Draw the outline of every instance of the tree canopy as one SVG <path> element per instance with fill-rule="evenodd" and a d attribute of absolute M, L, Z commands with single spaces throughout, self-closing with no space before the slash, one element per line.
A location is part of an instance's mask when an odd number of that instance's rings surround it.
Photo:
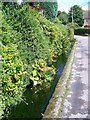
<path fill-rule="evenodd" d="M 51 20 L 54 21 L 57 15 L 58 10 L 57 12 L 58 6 L 57 0 L 56 2 L 41 2 L 40 4 L 45 12 L 46 19 L 47 18 Z"/>
<path fill-rule="evenodd" d="M 69 22 L 72 22 L 72 11 L 73 13 L 73 17 L 74 23 L 76 23 L 80 26 L 84 25 L 83 24 L 83 11 L 81 7 L 77 5 L 74 5 L 74 6 L 70 8 L 70 10 L 68 14 L 68 18 Z"/>
<path fill-rule="evenodd" d="M 62 12 L 59 14 L 58 13 L 58 18 L 62 23 L 62 24 L 66 25 L 68 20 L 68 14 L 64 11 Z"/>

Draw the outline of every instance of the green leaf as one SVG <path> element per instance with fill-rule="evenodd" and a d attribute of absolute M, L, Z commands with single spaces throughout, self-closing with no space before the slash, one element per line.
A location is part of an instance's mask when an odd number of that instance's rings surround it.
<path fill-rule="evenodd" d="M 35 70 L 32 71 L 33 75 L 33 76 L 37 76 L 37 71 Z"/>

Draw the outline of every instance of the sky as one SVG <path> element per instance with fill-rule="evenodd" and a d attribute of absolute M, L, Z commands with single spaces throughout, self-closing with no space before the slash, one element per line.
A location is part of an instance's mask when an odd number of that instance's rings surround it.
<path fill-rule="evenodd" d="M 72 7 L 74 5 L 80 5 L 78 6 L 82 7 L 83 10 L 88 10 L 88 3 L 90 0 L 57 0 L 58 2 L 58 10 L 67 12 L 67 14 L 70 9 L 70 7 Z M 90 8 L 89 7 L 89 9 L 90 9 Z"/>
<path fill-rule="evenodd" d="M 80 5 L 78 6 L 82 7 L 83 10 L 88 10 L 88 3 L 90 0 L 57 0 L 58 4 L 58 10 L 67 12 L 68 13 L 70 9 L 73 5 Z M 17 0 L 19 4 L 20 3 L 21 3 L 22 0 Z M 32 1 L 34 0 L 29 0 Z M 38 0 L 38 1 L 39 1 L 40 0 Z M 44 1 L 45 1 L 46 0 L 44 0 Z M 90 8 L 89 7 L 89 9 L 90 9 Z"/>

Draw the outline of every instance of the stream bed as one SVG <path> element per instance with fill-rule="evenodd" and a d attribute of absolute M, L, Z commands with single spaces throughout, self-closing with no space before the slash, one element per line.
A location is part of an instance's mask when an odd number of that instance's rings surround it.
<path fill-rule="evenodd" d="M 28 119 L 33 118 L 37 118 L 41 119 L 49 102 L 50 98 L 51 98 L 57 84 L 59 79 L 60 79 L 61 76 L 65 65 L 67 60 L 70 53 L 68 53 L 67 56 L 63 55 L 60 56 L 54 64 L 54 67 L 55 65 L 57 72 L 56 70 L 56 75 L 54 79 L 53 79 L 51 83 L 43 83 L 43 85 L 35 87 L 31 88 L 33 89 L 28 89 L 24 92 L 25 102 L 22 102 L 15 107 L 11 109 L 9 116 L 10 120 L 12 118 L 26 118 L 24 119 L 30 118 Z"/>

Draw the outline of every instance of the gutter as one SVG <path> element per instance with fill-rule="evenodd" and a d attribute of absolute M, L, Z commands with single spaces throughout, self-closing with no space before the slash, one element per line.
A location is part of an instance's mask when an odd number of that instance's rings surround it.
<path fill-rule="evenodd" d="M 47 107 L 45 111 L 42 119 L 49 118 L 59 118 L 62 106 L 63 106 L 62 103 L 64 102 L 66 91 L 67 86 L 68 82 L 68 80 L 69 80 L 71 76 L 71 72 L 74 59 L 74 53 L 75 55 L 77 40 L 74 44 L 74 45 L 67 61 L 63 71 L 62 75 L 59 80 L 54 92 L 52 98 L 51 98 Z"/>

